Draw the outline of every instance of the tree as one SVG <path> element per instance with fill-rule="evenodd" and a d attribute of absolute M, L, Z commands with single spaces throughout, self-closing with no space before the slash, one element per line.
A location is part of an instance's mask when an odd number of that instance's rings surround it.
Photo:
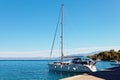
<path fill-rule="evenodd" d="M 120 53 L 120 50 L 117 51 Z"/>
<path fill-rule="evenodd" d="M 91 58 L 95 60 L 99 59 L 102 60 L 120 60 L 120 49 L 117 53 L 114 49 L 109 50 L 111 51 L 104 51 L 97 54 L 95 54 L 91 56 L 88 57 Z"/>

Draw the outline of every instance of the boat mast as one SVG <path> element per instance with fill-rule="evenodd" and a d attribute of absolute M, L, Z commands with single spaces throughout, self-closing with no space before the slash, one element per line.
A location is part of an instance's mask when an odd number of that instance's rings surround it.
<path fill-rule="evenodd" d="M 63 24 L 64 20 L 64 4 L 62 4 L 61 7 L 61 63 L 63 60 L 63 55 L 64 57 L 63 50 L 63 32 L 64 22 Z"/>

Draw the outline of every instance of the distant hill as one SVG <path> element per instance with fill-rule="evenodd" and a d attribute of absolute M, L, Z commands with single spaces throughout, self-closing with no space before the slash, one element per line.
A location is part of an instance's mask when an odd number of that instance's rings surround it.
<path fill-rule="evenodd" d="M 88 56 L 99 53 L 99 52 L 103 52 L 101 51 L 93 51 L 95 52 L 85 53 L 80 53 L 68 55 L 66 56 Z"/>
<path fill-rule="evenodd" d="M 120 50 L 116 51 L 113 49 L 109 51 L 103 51 L 96 54 L 94 54 L 90 56 L 87 57 L 94 59 L 95 60 L 99 59 L 100 60 L 116 60 L 120 61 Z"/>

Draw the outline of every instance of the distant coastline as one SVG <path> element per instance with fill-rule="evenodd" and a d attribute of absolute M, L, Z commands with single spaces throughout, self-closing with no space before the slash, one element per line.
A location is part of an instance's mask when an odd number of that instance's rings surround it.
<path fill-rule="evenodd" d="M 116 51 L 113 49 L 112 49 L 108 51 L 103 51 L 96 54 L 94 54 L 90 56 L 87 56 L 90 58 L 94 60 L 98 60 L 111 61 L 120 61 L 120 50 Z"/>
<path fill-rule="evenodd" d="M 35 61 L 44 60 L 42 61 L 46 60 L 44 61 L 49 60 L 49 57 L 0 57 L 0 61 L 16 61 L 14 60 L 19 61 Z M 56 58 L 52 58 L 54 59 L 50 59 L 52 60 L 56 60 Z"/>

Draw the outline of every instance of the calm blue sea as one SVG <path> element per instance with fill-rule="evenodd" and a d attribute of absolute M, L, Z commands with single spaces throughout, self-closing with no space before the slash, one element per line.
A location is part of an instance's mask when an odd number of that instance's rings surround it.
<path fill-rule="evenodd" d="M 59 80 L 59 79 L 75 75 L 79 75 L 75 73 L 68 73 L 54 72 L 50 72 L 48 68 L 48 64 L 47 66 L 48 61 L 46 60 L 30 61 L 21 61 L 23 60 L 19 61 L 14 61 L 16 60 L 11 61 L 7 60 L 9 61 L 0 61 L 0 80 Z M 104 69 L 107 68 L 114 67 L 109 64 L 112 62 L 101 61 L 99 62 L 97 62 L 96 66 L 98 70 Z"/>

